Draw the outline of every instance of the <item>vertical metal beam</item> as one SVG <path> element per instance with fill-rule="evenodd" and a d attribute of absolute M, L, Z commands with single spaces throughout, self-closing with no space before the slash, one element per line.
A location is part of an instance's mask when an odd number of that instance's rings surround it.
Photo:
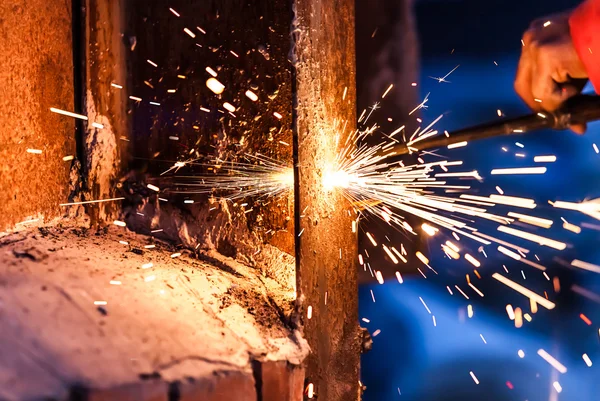
<path fill-rule="evenodd" d="M 69 174 L 71 162 L 62 160 L 64 156 L 75 155 L 74 122 L 71 118 L 52 113 L 50 107 L 73 111 L 73 74 L 71 29 L 71 6 L 69 1 L 51 2 L 44 0 L 10 0 L 0 2 L 0 86 L 2 93 L 0 97 L 0 175 L 0 232 L 24 220 L 34 223 L 59 217 L 63 211 L 58 207 L 59 203 L 68 201 L 69 192 Z"/>
<path fill-rule="evenodd" d="M 323 177 L 333 165 L 347 137 L 355 128 L 356 117 L 355 104 L 355 83 L 354 0 L 298 0 L 294 2 L 295 20 L 293 26 L 295 77 L 295 151 L 296 191 L 295 202 L 297 239 L 296 248 L 298 303 L 305 336 L 312 350 L 307 362 L 306 382 L 312 385 L 319 400 L 345 401 L 358 399 L 359 353 L 357 282 L 357 239 L 351 228 L 353 217 L 349 203 L 339 191 L 330 191 L 323 186 Z M 312 317 L 308 319 L 309 307 L 312 311 Z"/>

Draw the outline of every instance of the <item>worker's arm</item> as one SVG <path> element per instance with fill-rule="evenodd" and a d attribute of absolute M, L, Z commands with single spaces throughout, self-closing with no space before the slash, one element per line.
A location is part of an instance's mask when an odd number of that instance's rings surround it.
<path fill-rule="evenodd" d="M 533 22 L 523 36 L 523 45 L 515 82 L 515 90 L 534 111 L 554 111 L 567 99 L 580 93 L 589 77 L 597 90 L 600 91 L 600 0 L 587 0 L 575 10 L 539 19 Z M 585 131 L 585 126 L 572 126 L 573 130 L 580 133 Z"/>
<path fill-rule="evenodd" d="M 580 58 L 589 78 L 593 85 L 597 93 L 600 93 L 600 0 L 587 0 L 576 9 L 572 13 L 569 20 L 570 30 L 573 43 L 577 53 Z"/>

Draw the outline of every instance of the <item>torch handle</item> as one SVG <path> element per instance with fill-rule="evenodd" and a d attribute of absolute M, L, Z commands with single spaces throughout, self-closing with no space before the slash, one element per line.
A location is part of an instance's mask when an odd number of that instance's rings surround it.
<path fill-rule="evenodd" d="M 580 95 L 567 100 L 562 107 L 553 113 L 545 112 L 538 114 L 532 114 L 519 117 L 475 126 L 450 133 L 449 136 L 440 136 L 416 142 L 410 145 L 410 151 L 444 147 L 462 142 L 500 136 L 517 135 L 542 129 L 552 129 L 563 130 L 574 124 L 580 124 L 600 120 L 600 96 Z M 406 154 L 410 153 L 408 146 L 403 144 L 390 149 L 391 154 Z"/>

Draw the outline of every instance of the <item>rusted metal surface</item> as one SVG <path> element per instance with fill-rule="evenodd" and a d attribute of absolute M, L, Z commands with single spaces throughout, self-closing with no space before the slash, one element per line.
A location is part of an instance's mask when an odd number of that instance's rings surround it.
<path fill-rule="evenodd" d="M 258 400 L 263 401 L 302 401 L 303 397 L 304 371 L 303 367 L 291 364 L 284 361 L 267 361 L 257 364 L 258 368 L 255 367 L 255 379 L 258 384 L 257 386 Z"/>
<path fill-rule="evenodd" d="M 43 217 L 49 219 L 62 215 L 59 203 L 68 201 L 70 161 L 63 161 L 63 157 L 75 154 L 74 123 L 72 119 L 50 112 L 50 106 L 72 111 L 74 98 L 72 80 L 71 3 L 67 1 L 32 0 L 28 1 L 9 0 L 0 2 L 0 86 L 2 93 L 0 100 L 0 161 L 0 232 L 19 222 Z M 42 154 L 28 153 L 27 149 L 41 150 Z"/>
<path fill-rule="evenodd" d="M 89 119 L 83 126 L 82 134 L 83 154 L 84 192 L 86 200 L 95 200 L 119 197 L 119 180 L 127 168 L 129 160 L 128 155 L 129 134 L 131 130 L 127 94 L 127 56 L 128 50 L 123 33 L 127 30 L 125 24 L 125 0 L 82 0 L 82 8 L 75 11 L 80 13 L 82 24 L 82 40 L 81 49 L 82 76 L 77 78 L 82 80 L 83 84 L 78 95 L 83 99 L 83 108 Z M 108 202 L 89 205 L 86 210 L 93 223 L 111 222 L 121 210 L 121 202 Z M 93 122 L 102 124 L 103 128 L 92 127 Z"/>
<path fill-rule="evenodd" d="M 348 202 L 339 191 L 330 191 L 323 186 L 323 176 L 332 168 L 348 134 L 355 129 L 356 115 L 354 21 L 354 2 L 350 0 L 313 0 L 294 2 L 295 20 L 292 30 L 295 42 L 296 125 L 296 202 L 295 207 L 297 218 L 297 281 L 300 312 L 305 335 L 312 351 L 307 361 L 306 384 L 312 383 L 318 399 L 332 401 L 357 399 L 359 374 L 359 339 L 357 287 L 357 238 L 350 228 L 354 217 Z M 312 310 L 312 318 L 307 317 L 309 306 Z"/>

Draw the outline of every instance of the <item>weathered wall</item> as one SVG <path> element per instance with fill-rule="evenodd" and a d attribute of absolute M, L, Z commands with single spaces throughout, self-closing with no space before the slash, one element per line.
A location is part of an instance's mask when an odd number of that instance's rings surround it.
<path fill-rule="evenodd" d="M 61 212 L 58 204 L 68 201 L 70 161 L 63 161 L 63 157 L 75 154 L 74 119 L 50 112 L 50 107 L 73 110 L 73 91 L 71 7 L 71 1 L 31 0 L 27 1 L 5 0 L 0 2 L 0 86 L 2 94 L 0 100 L 0 231 L 9 228 L 15 224 L 42 214 L 47 219 L 59 216 Z M 42 154 L 28 153 L 27 149 L 41 150 Z"/>
<path fill-rule="evenodd" d="M 360 352 L 359 343 L 357 284 L 357 239 L 351 228 L 355 215 L 341 191 L 328 191 L 323 185 L 323 177 L 329 169 L 334 169 L 336 159 L 343 149 L 348 135 L 354 132 L 356 125 L 356 113 L 354 19 L 354 0 L 295 1 L 296 20 L 294 28 L 295 48 L 297 136 L 296 191 L 297 241 L 297 282 L 300 311 L 304 326 L 304 333 L 312 351 L 307 361 L 307 382 L 313 383 L 318 400 L 347 401 L 358 399 L 359 361 Z M 312 318 L 307 317 L 308 307 L 312 307 Z"/>
<path fill-rule="evenodd" d="M 128 168 L 129 135 L 131 131 L 127 83 L 127 58 L 129 51 L 124 33 L 127 31 L 125 10 L 126 0 L 84 0 L 82 11 L 82 54 L 81 61 L 84 65 L 81 78 L 84 84 L 79 95 L 84 99 L 84 110 L 90 121 L 84 125 L 83 144 L 85 156 L 83 162 L 85 199 L 90 200 L 108 199 L 122 196 L 119 186 L 120 180 Z M 86 206 L 93 223 L 111 222 L 121 210 L 121 202 L 107 202 Z M 90 122 L 100 123 L 104 128 L 93 127 Z"/>

